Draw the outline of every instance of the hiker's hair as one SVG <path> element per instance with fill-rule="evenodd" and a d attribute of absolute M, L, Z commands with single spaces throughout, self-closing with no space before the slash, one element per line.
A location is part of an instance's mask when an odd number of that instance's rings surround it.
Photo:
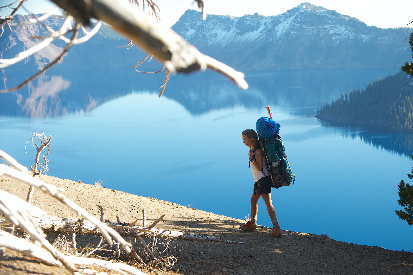
<path fill-rule="evenodd" d="M 243 135 L 247 137 L 248 138 L 252 138 L 257 141 L 258 141 L 258 135 L 255 130 L 251 129 L 247 129 L 243 131 L 242 134 Z"/>

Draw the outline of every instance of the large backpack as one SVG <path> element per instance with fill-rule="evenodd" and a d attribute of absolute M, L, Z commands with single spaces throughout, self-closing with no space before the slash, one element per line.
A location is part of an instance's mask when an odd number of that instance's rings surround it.
<path fill-rule="evenodd" d="M 256 130 L 259 136 L 259 141 L 267 161 L 267 165 L 274 188 L 278 188 L 282 186 L 288 186 L 295 181 L 295 175 L 293 174 L 286 155 L 285 154 L 285 148 L 279 135 L 279 131 L 280 125 L 274 121 L 271 117 L 270 111 L 269 113 L 270 117 L 262 117 L 257 120 L 256 126 Z M 270 109 L 267 107 L 268 111 Z"/>

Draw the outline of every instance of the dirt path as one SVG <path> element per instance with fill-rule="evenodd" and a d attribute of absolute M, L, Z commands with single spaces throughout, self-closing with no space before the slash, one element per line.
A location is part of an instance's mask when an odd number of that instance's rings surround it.
<path fill-rule="evenodd" d="M 217 237 L 233 243 L 179 240 L 174 240 L 171 251 L 178 261 L 169 272 L 151 272 L 155 274 L 317 274 L 413 274 L 413 253 L 392 251 L 376 247 L 363 246 L 341 242 L 330 239 L 326 236 L 284 231 L 281 238 L 270 237 L 270 229 L 261 227 L 254 233 L 239 233 L 238 226 L 243 221 L 179 205 L 169 202 L 143 197 L 105 188 L 98 185 L 90 185 L 48 176 L 41 176 L 42 180 L 65 189 L 66 196 L 100 219 L 99 205 L 104 206 L 104 218 L 116 223 L 117 215 L 122 222 L 132 222 L 141 217 L 144 208 L 149 223 L 165 214 L 164 221 L 159 224 L 157 228 L 177 230 Z M 6 251 L 7 256 L 0 261 L 0 274 L 70 274 L 63 269 L 44 265 L 10 251 Z M 36 190 L 33 199 L 33 204 L 43 209 L 49 214 L 64 217 L 75 217 L 74 213 L 55 199 L 44 195 L 41 191 Z M 0 188 L 25 199 L 27 195 L 28 186 L 5 177 L 0 177 Z"/>

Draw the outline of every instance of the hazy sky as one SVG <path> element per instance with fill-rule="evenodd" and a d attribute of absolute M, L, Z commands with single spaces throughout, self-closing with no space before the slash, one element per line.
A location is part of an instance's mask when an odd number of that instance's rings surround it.
<path fill-rule="evenodd" d="M 382 28 L 387 28 L 406 27 L 408 23 L 413 20 L 413 0 L 393 0 L 389 1 L 369 0 L 313 0 L 308 2 L 331 10 L 335 10 L 339 13 L 354 17 L 364 22 L 369 26 L 373 25 Z M 262 15 L 278 15 L 305 2 L 305 0 L 257 0 L 253 1 L 249 0 L 205 0 L 207 9 L 207 14 L 214 14 L 240 16 L 257 12 Z M 197 7 L 193 0 L 153 0 L 160 8 L 162 21 L 168 26 L 173 25 L 188 8 L 196 9 Z M 29 0 L 26 7 L 35 13 L 45 12 L 55 4 L 46 0 Z M 12 0 L 0 0 L 0 3 L 6 3 Z M 413 27 L 412 23 L 409 27 Z"/>

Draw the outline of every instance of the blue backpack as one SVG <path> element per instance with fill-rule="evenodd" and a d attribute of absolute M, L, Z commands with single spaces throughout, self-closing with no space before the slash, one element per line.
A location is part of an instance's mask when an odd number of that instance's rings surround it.
<path fill-rule="evenodd" d="M 295 181 L 295 175 L 293 174 L 286 155 L 285 154 L 285 148 L 279 135 L 279 131 L 280 125 L 273 120 L 270 112 L 270 118 L 266 117 L 262 117 L 257 121 L 256 126 L 256 130 L 259 136 L 259 141 L 267 161 L 267 165 L 274 188 L 278 188 L 282 186 L 288 186 Z"/>

